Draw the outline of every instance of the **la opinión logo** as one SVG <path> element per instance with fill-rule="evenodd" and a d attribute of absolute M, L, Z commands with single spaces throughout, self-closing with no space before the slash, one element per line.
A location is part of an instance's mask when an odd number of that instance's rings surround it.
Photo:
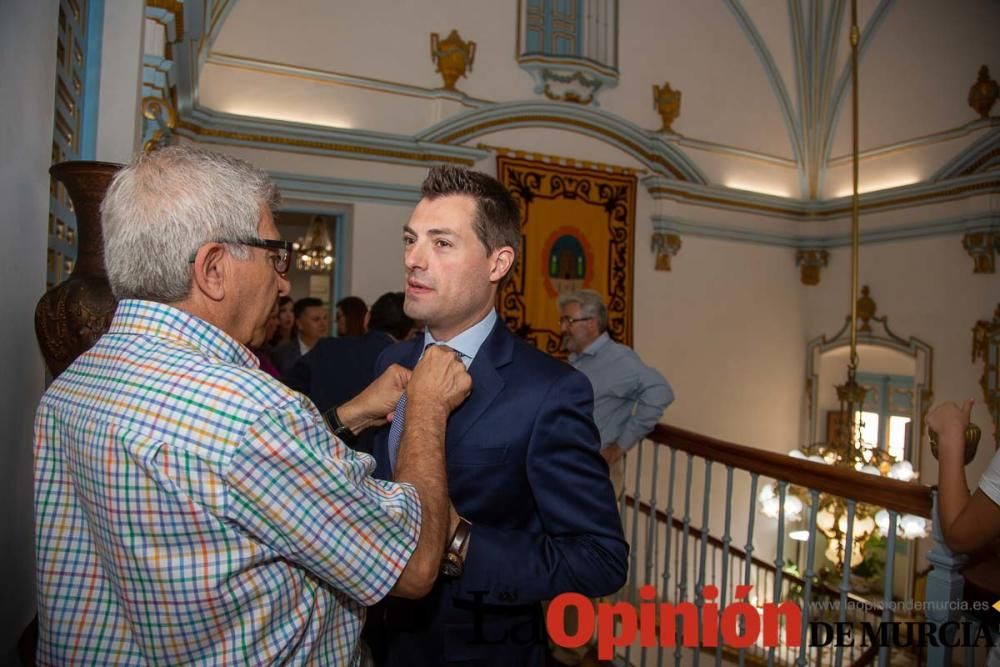
<path fill-rule="evenodd" d="M 737 585 L 733 602 L 720 608 L 715 601 L 718 597 L 718 587 L 706 584 L 701 592 L 704 602 L 700 607 L 693 602 L 656 603 L 656 588 L 647 584 L 639 589 L 639 606 L 626 602 L 598 603 L 596 613 L 591 600 L 579 593 L 562 593 L 551 601 L 545 619 L 547 632 L 554 643 L 565 648 L 579 648 L 590 642 L 596 631 L 598 659 L 612 660 L 616 648 L 632 645 L 638 639 L 643 648 L 676 646 L 678 638 L 683 647 L 717 647 L 721 644 L 734 649 L 741 649 L 759 643 L 766 647 L 800 647 L 802 639 L 802 607 L 794 602 L 768 603 L 756 606 L 748 602 L 752 585 Z M 985 640 L 985 645 L 993 647 L 997 639 L 997 629 L 987 624 L 951 621 L 939 624 L 925 621 L 862 623 L 813 621 L 809 623 L 806 634 L 809 646 L 855 646 L 855 638 L 860 637 L 860 646 L 937 646 L 960 647 L 977 646 Z M 565 614 L 568 608 L 576 608 L 579 626 L 569 635 L 565 625 Z"/>
<path fill-rule="evenodd" d="M 747 648 L 762 639 L 765 647 L 779 646 L 779 632 L 784 618 L 784 645 L 798 647 L 801 639 L 802 609 L 795 602 L 767 603 L 758 608 L 748 601 L 752 585 L 736 585 L 735 601 L 720 609 L 717 603 L 718 587 L 705 585 L 701 591 L 704 602 L 700 609 L 694 602 L 656 603 L 656 589 L 648 584 L 639 588 L 640 605 L 636 606 L 627 602 L 598 603 L 596 615 L 592 601 L 579 593 L 562 593 L 551 601 L 546 616 L 546 628 L 553 642 L 565 648 L 578 648 L 588 643 L 597 630 L 598 659 L 611 661 L 616 647 L 632 645 L 638 635 L 642 647 L 674 647 L 679 633 L 683 647 L 716 647 L 721 634 L 722 643 L 733 648 Z M 574 635 L 567 634 L 564 620 L 566 609 L 576 607 L 579 622 Z M 681 632 L 676 626 L 681 619 Z"/>

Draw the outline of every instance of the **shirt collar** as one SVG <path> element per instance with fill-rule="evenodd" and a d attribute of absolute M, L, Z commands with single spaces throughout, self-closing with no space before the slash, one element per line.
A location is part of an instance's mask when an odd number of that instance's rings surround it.
<path fill-rule="evenodd" d="M 611 341 L 609 334 L 605 331 L 583 350 L 581 352 L 570 355 L 571 362 L 581 357 L 588 356 L 594 356 L 605 346 Z"/>
<path fill-rule="evenodd" d="M 142 300 L 126 299 L 118 303 L 108 334 L 154 336 L 169 339 L 225 362 L 259 369 L 259 360 L 250 350 L 217 327 L 185 311 L 166 304 Z"/>
<path fill-rule="evenodd" d="M 443 344 L 457 351 L 463 355 L 463 360 L 468 362 L 467 367 L 475 357 L 483 343 L 489 335 L 493 328 L 497 319 L 496 309 L 491 309 L 482 320 L 447 341 L 435 341 L 428 328 L 424 333 L 424 347 L 435 344 Z"/>

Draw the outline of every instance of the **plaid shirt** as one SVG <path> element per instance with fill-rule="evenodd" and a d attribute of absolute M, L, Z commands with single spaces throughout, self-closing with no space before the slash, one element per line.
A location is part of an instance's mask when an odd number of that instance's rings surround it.
<path fill-rule="evenodd" d="M 259 369 L 254 354 L 215 327 L 171 306 L 127 299 L 119 304 L 110 331 L 53 383 L 42 399 L 35 421 L 35 504 L 41 664 L 350 664 L 358 661 L 357 645 L 366 607 L 384 597 L 397 580 L 417 543 L 421 509 L 413 487 L 372 480 L 374 460 L 351 451 L 330 433 L 313 404 Z"/>

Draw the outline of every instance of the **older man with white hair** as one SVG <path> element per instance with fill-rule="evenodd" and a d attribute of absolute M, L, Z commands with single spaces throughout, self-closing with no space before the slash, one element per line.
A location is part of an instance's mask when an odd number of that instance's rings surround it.
<path fill-rule="evenodd" d="M 329 414 L 334 431 L 309 401 L 263 372 L 247 346 L 261 344 L 274 301 L 287 293 L 291 244 L 280 240 L 273 216 L 277 191 L 264 173 L 237 159 L 175 146 L 142 156 L 117 174 L 102 206 L 105 259 L 112 289 L 119 302 L 110 330 L 54 382 L 42 398 L 36 417 L 35 456 L 36 539 L 41 663 L 216 664 L 352 664 L 359 660 L 358 643 L 365 608 L 389 594 L 419 598 L 431 588 L 441 562 L 450 516 L 442 444 L 447 416 L 470 393 L 471 381 L 463 366 L 449 350 L 431 350 L 412 372 L 394 365 L 358 397 Z M 349 450 L 338 437 L 386 422 L 405 386 L 409 404 L 395 483 L 372 480 L 373 459 Z"/>

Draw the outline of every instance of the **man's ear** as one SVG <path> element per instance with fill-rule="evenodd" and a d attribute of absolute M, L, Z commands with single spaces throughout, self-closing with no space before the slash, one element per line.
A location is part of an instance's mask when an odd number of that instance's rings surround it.
<path fill-rule="evenodd" d="M 514 256 L 514 250 L 509 246 L 504 246 L 494 250 L 491 256 L 492 264 L 489 278 L 491 282 L 498 282 L 504 278 L 513 268 Z"/>
<path fill-rule="evenodd" d="M 228 260 L 228 255 L 223 244 L 209 243 L 202 246 L 197 252 L 193 266 L 193 289 L 213 301 L 221 301 L 225 295 L 225 279 L 230 268 Z"/>

